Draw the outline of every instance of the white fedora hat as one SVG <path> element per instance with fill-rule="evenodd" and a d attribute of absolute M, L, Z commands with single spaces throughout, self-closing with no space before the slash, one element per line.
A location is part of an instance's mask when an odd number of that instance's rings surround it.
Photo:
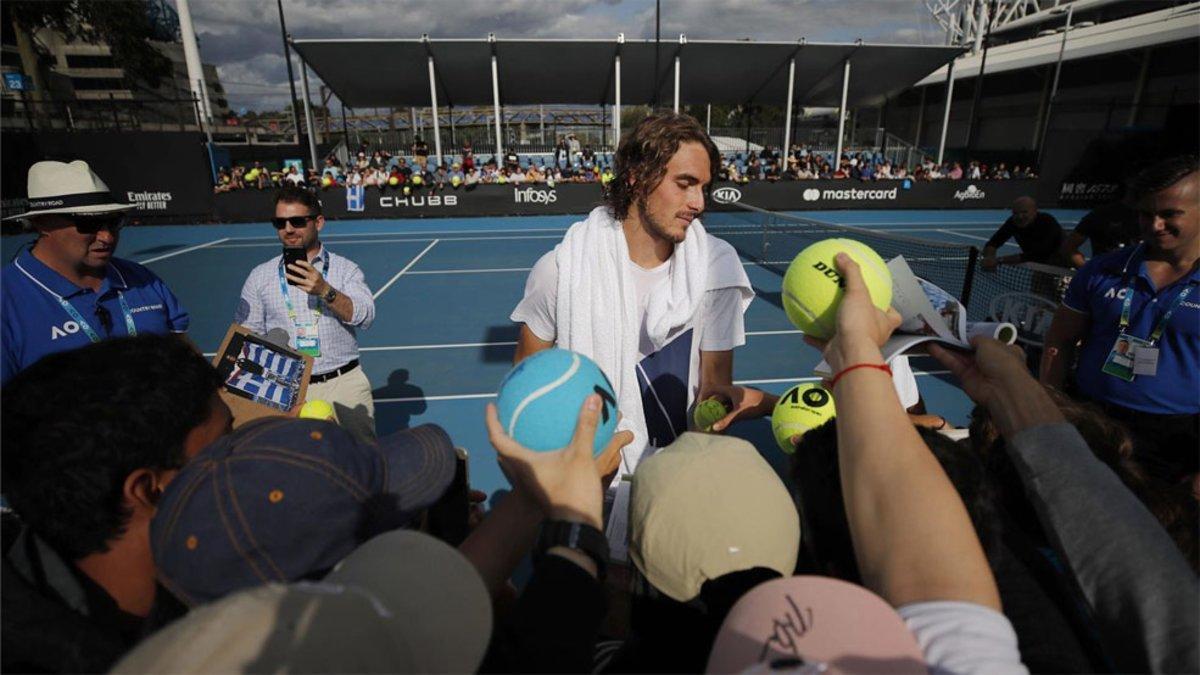
<path fill-rule="evenodd" d="M 23 219 L 39 215 L 60 214 L 69 214 L 93 216 L 127 211 L 136 208 L 136 204 L 119 203 L 115 201 L 107 185 L 93 172 L 85 161 L 78 160 L 68 163 L 53 161 L 40 161 L 31 166 L 28 173 L 27 192 L 28 212 L 4 218 L 4 220 Z"/>

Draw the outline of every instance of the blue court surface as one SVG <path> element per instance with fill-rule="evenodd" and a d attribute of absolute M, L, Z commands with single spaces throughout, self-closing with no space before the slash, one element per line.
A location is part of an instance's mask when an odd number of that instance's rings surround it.
<path fill-rule="evenodd" d="M 564 230 L 581 217 L 564 216 L 328 222 L 320 238 L 332 249 L 358 263 L 375 294 L 377 317 L 371 329 L 360 333 L 361 361 L 374 388 L 378 432 L 382 434 L 424 423 L 440 424 L 471 455 L 471 484 L 490 494 L 507 487 L 486 437 L 482 411 L 511 365 L 518 328 L 507 317 L 521 297 L 529 268 L 561 239 Z M 206 352 L 215 352 L 231 322 L 241 286 L 253 266 L 278 254 L 280 245 L 270 224 L 129 227 L 122 234 L 118 255 L 147 265 L 167 282 L 192 314 L 190 337 Z M 802 341 L 779 305 L 779 274 L 747 260 L 746 271 L 758 295 L 746 314 L 747 343 L 735 351 L 735 380 L 778 394 L 798 381 L 811 381 L 819 353 Z M 924 238 L 980 246 L 1008 214 L 1004 211 L 831 211 L 795 213 L 819 220 Z M 913 363 L 927 408 L 958 425 L 966 424 L 970 403 L 930 358 L 920 356 Z M 786 460 L 775 446 L 767 419 L 735 425 L 731 433 L 751 440 L 778 469 Z M 30 236 L 6 236 L 1 244 L 5 261 L 11 259 Z M 1074 226 L 1084 211 L 1051 210 L 1067 230 Z M 748 249 L 761 233 L 749 229 L 745 234 L 723 235 L 731 241 L 747 236 Z"/>

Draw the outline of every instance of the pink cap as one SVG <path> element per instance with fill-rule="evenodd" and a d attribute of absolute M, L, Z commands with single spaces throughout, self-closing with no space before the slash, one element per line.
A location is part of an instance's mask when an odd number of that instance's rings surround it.
<path fill-rule="evenodd" d="M 797 576 L 773 580 L 757 586 L 736 603 L 724 621 L 714 643 L 707 669 L 708 673 L 766 672 L 770 670 L 821 673 L 928 673 L 921 650 L 901 617 L 882 599 L 865 588 L 832 578 L 812 576 Z"/>

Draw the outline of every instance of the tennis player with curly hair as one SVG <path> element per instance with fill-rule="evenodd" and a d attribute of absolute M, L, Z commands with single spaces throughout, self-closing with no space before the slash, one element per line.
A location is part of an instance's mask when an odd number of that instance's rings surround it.
<path fill-rule="evenodd" d="M 642 120 L 621 142 L 615 157 L 615 178 L 610 184 L 603 204 L 569 229 L 562 242 L 538 261 L 527 280 L 524 296 L 510 316 L 521 325 L 515 361 L 554 346 L 580 352 L 595 360 L 614 384 L 622 428 L 633 432 L 636 440 L 624 449 L 622 469 L 630 474 L 647 448 L 665 447 L 689 428 L 690 408 L 713 391 L 724 391 L 732 385 L 733 349 L 745 342 L 743 314 L 754 295 L 736 251 L 727 243 L 706 233 L 700 219 L 721 159 L 715 146 L 696 119 L 683 114 L 657 113 Z M 731 402 L 738 418 L 764 412 Z"/>

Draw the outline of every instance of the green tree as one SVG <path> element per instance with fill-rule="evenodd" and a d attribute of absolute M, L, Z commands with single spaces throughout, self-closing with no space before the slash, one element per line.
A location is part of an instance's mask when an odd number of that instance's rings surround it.
<path fill-rule="evenodd" d="M 170 60 L 148 43 L 155 37 L 146 0 L 6 0 L 0 5 L 4 27 L 12 29 L 26 38 L 41 29 L 49 29 L 59 32 L 68 40 L 95 44 L 104 43 L 109 45 L 115 62 L 125 69 L 128 74 L 155 89 L 163 78 L 170 75 L 172 66 Z"/>

